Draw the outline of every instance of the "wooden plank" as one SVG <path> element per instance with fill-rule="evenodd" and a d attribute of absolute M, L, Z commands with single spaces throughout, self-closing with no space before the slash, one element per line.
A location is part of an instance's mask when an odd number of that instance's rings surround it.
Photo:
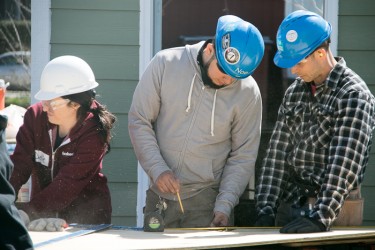
<path fill-rule="evenodd" d="M 60 9 L 52 11 L 52 22 L 55 28 L 51 30 L 51 43 L 82 44 L 132 45 L 139 45 L 139 11 L 122 11 L 84 10 L 75 10 Z"/>
<path fill-rule="evenodd" d="M 348 242 L 356 242 L 360 243 L 364 240 L 375 239 L 375 228 L 359 228 L 335 229 L 330 232 L 307 234 L 280 234 L 278 228 L 239 228 L 231 230 L 171 229 L 167 229 L 163 232 L 146 232 L 135 230 L 116 230 L 112 229 L 97 233 L 83 236 L 64 241 L 58 242 L 46 248 L 42 247 L 36 249 L 49 249 L 53 248 L 54 250 L 67 249 L 108 249 L 109 246 L 112 250 L 120 249 L 205 249 L 262 246 L 272 246 L 274 247 L 298 244 L 298 246 L 305 246 L 327 244 L 344 244 Z M 35 244 L 39 242 L 47 237 L 47 233 L 51 237 L 57 237 L 56 233 L 34 232 L 29 232 Z"/>
<path fill-rule="evenodd" d="M 123 148 L 128 149 L 133 148 L 130 140 L 128 130 L 128 125 L 127 127 L 128 122 L 127 115 L 123 114 L 114 114 L 117 116 L 117 120 L 115 124 L 115 127 L 113 131 L 113 138 L 111 142 L 111 147 L 114 148 Z"/>
<path fill-rule="evenodd" d="M 109 229 L 109 228 L 113 226 L 110 224 L 103 224 L 99 225 L 96 225 L 88 227 L 87 228 L 78 230 L 72 233 L 67 234 L 52 238 L 38 243 L 33 245 L 35 248 L 42 247 L 61 241 L 66 240 L 68 240 L 74 237 L 84 236 L 85 235 L 98 232 L 100 231 Z"/>
<path fill-rule="evenodd" d="M 359 245 L 367 244 L 371 244 L 375 243 L 375 240 L 373 236 L 371 236 L 367 238 L 361 238 L 360 243 L 359 240 L 356 238 L 343 239 L 335 240 L 331 240 L 312 242 L 306 242 L 290 243 L 282 244 L 288 247 L 308 247 L 319 246 L 338 245 L 349 244 L 353 244 L 357 243 Z"/>
<path fill-rule="evenodd" d="M 109 108 L 111 112 L 125 114 L 127 114 L 130 108 L 134 91 L 138 82 L 137 80 L 116 80 L 98 79 L 99 86 L 97 89 L 98 96 L 98 100 Z M 127 127 L 127 124 L 122 124 L 122 128 L 123 126 Z"/>
<path fill-rule="evenodd" d="M 133 216 L 112 216 L 112 224 L 117 225 L 126 225 L 130 226 L 132 225 L 136 225 L 136 219 L 135 212 Z M 134 209 L 133 209 L 134 211 L 136 210 Z"/>
<path fill-rule="evenodd" d="M 364 207 L 365 205 L 364 212 L 364 218 L 366 218 L 366 220 L 370 220 L 375 221 L 375 212 L 374 214 L 375 208 L 375 198 L 374 200 L 375 187 L 373 186 L 367 186 L 363 188 L 362 188 L 361 192 L 363 197 L 364 197 Z M 375 224 L 371 224 L 374 225 L 375 225 Z"/>
<path fill-rule="evenodd" d="M 369 164 L 366 168 L 365 176 L 364 181 L 362 185 L 362 187 L 366 187 L 365 188 L 369 187 L 373 187 L 375 186 L 374 182 L 375 178 L 375 171 L 372 165 L 374 164 Z M 375 190 L 373 190 L 369 192 L 371 193 L 366 193 L 372 197 L 375 192 Z M 375 160 L 375 155 L 370 155 L 370 159 L 373 160 Z M 363 195 L 366 194 L 362 189 L 362 193 Z M 374 142 L 375 144 L 375 141 Z M 374 198 L 375 200 L 375 197 Z"/>
<path fill-rule="evenodd" d="M 375 15 L 375 1 L 373 0 L 363 0 L 359 1 L 347 0 L 340 0 L 339 5 L 340 3 L 339 10 L 339 15 Z"/>
<path fill-rule="evenodd" d="M 124 1 L 112 0 L 78 0 L 80 1 L 74 0 L 63 0 L 65 1 L 57 0 L 52 0 L 51 3 L 51 8 L 54 9 L 89 9 L 112 10 L 140 10 L 140 1 L 138 0 L 128 0 Z"/>
<path fill-rule="evenodd" d="M 132 149 L 122 149 L 114 148 L 109 154 L 110 157 L 106 157 L 103 164 L 104 165 L 103 172 L 108 178 L 112 182 L 135 182 L 137 179 L 137 160 L 134 153 Z"/>
<path fill-rule="evenodd" d="M 371 51 L 351 51 L 339 50 L 337 54 L 344 57 L 346 61 L 348 66 L 364 79 L 364 80 L 367 84 L 368 85 L 375 85 L 375 75 L 372 61 L 375 56 L 375 50 Z"/>
<path fill-rule="evenodd" d="M 375 24 L 375 16 L 340 16 L 340 24 L 338 28 L 339 38 L 338 44 L 340 50 L 360 50 L 358 51 L 374 50 L 375 46 L 374 42 L 375 38 L 374 26 L 371 24 Z"/>
<path fill-rule="evenodd" d="M 112 216 L 125 216 L 129 217 L 132 216 L 136 216 L 137 193 L 137 183 L 127 183 L 124 182 L 120 183 L 110 183 L 109 186 L 111 194 L 112 206 L 113 209 Z M 126 224 L 120 224 L 112 222 L 112 224 L 119 225 L 123 225 L 130 226 L 132 225 Z"/>
<path fill-rule="evenodd" d="M 139 70 L 139 46 L 111 46 L 89 45 L 81 44 L 83 45 L 59 44 L 53 44 L 51 50 L 51 58 L 55 58 L 55 57 L 68 54 L 80 57 L 89 63 L 93 70 L 96 78 L 100 81 L 100 79 L 127 80 L 138 80 L 139 76 L 138 74 Z"/>

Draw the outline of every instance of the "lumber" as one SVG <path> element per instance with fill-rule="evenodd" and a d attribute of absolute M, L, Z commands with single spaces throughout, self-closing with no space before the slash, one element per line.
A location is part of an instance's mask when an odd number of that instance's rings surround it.
<path fill-rule="evenodd" d="M 79 237 L 75 237 L 60 241 L 51 243 L 50 245 L 37 247 L 34 249 L 52 249 L 56 250 L 77 249 L 112 249 L 116 250 L 125 249 L 209 249 L 247 247 L 262 246 L 287 246 L 294 247 L 352 243 L 375 242 L 375 227 L 347 228 L 335 228 L 329 232 L 305 234 L 279 234 L 279 228 L 216 228 L 194 229 L 167 229 L 163 232 L 149 232 L 145 233 L 137 228 L 118 227 L 114 227 L 106 230 L 88 234 Z M 34 244 L 45 240 L 48 235 L 51 239 L 55 233 L 37 232 L 30 232 Z M 67 232 L 60 232 L 61 234 L 71 233 L 68 228 Z"/>

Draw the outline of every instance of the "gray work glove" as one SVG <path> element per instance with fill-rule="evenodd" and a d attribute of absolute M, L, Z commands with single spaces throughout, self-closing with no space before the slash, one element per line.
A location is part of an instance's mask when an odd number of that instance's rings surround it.
<path fill-rule="evenodd" d="M 62 231 L 68 226 L 65 220 L 64 219 L 56 218 L 41 218 L 31 221 L 27 228 L 31 231 L 47 231 L 51 232 Z"/>
<path fill-rule="evenodd" d="M 275 225 L 275 218 L 272 216 L 267 214 L 263 214 L 263 215 L 258 216 L 254 224 L 255 227 L 274 227 Z"/>
<path fill-rule="evenodd" d="M 313 218 L 309 217 L 301 217 L 294 220 L 286 225 L 280 229 L 280 233 L 290 234 L 297 233 L 310 233 L 323 232 L 328 231 L 328 230 L 324 224 L 317 220 Z"/>
<path fill-rule="evenodd" d="M 27 227 L 30 222 L 29 215 L 28 217 L 27 213 L 22 210 L 18 210 L 20 216 L 25 226 Z"/>

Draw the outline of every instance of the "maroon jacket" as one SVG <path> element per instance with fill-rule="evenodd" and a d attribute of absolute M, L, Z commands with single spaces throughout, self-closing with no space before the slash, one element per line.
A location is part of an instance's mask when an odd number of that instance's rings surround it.
<path fill-rule="evenodd" d="M 59 147 L 53 153 L 53 147 L 55 140 L 57 126 L 49 123 L 47 115 L 42 109 L 41 103 L 37 103 L 28 108 L 24 117 L 24 123 L 20 128 L 16 138 L 18 143 L 11 158 L 14 164 L 14 170 L 10 180 L 17 194 L 23 184 L 27 182 L 31 174 L 32 179 L 31 198 L 30 202 L 16 205 L 22 209 L 33 219 L 43 217 L 57 217 L 65 219 L 69 223 L 97 224 L 110 223 L 112 210 L 110 194 L 107 184 L 107 179 L 101 172 L 103 158 L 107 150 L 107 146 L 98 131 L 99 127 L 98 122 L 90 112 L 83 122 L 79 122 L 71 131 Z"/>

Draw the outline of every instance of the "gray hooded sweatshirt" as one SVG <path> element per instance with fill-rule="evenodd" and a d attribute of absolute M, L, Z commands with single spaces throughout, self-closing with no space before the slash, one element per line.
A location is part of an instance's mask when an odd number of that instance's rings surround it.
<path fill-rule="evenodd" d="M 132 103 L 128 117 L 128 128 L 135 153 L 142 167 L 150 178 L 151 189 L 165 199 L 175 200 L 175 195 L 162 193 L 158 189 L 155 182 L 161 173 L 171 170 L 180 181 L 180 197 L 184 199 L 194 196 L 206 188 L 213 188 L 219 191 L 216 199 L 214 211 L 220 211 L 229 216 L 253 175 L 260 141 L 262 105 L 260 91 L 254 79 L 250 76 L 218 90 L 205 86 L 201 78 L 200 68 L 197 62 L 197 55 L 204 42 L 197 44 L 163 50 L 156 54 L 142 76 L 135 90 Z"/>

